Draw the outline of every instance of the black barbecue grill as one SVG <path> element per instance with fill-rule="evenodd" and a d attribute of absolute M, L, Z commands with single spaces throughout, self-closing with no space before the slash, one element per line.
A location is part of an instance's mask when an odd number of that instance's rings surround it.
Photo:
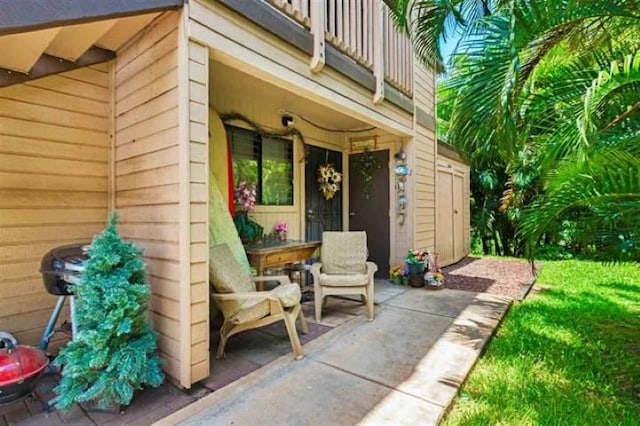
<path fill-rule="evenodd" d="M 55 332 L 54 328 L 67 298 L 70 300 L 71 324 L 73 332 L 75 332 L 73 294 L 70 287 L 79 281 L 84 270 L 85 263 L 88 258 L 86 252 L 87 244 L 74 244 L 54 248 L 47 253 L 42 260 L 40 272 L 43 276 L 43 284 L 48 293 L 58 297 L 56 305 L 52 312 L 40 342 L 39 349 L 25 345 L 19 345 L 13 336 L 5 332 L 0 332 L 0 405 L 13 402 L 30 395 L 33 391 L 39 379 L 49 364 L 49 360 L 46 354 L 48 344 Z M 51 407 L 55 399 L 46 404 Z"/>
<path fill-rule="evenodd" d="M 67 297 L 70 297 L 71 323 L 73 332 L 75 332 L 74 313 L 74 305 L 73 294 L 71 291 L 71 286 L 79 281 L 84 270 L 85 263 L 88 258 L 86 251 L 88 247 L 88 243 L 82 243 L 57 247 L 49 251 L 42 259 L 40 272 L 42 273 L 44 286 L 48 293 L 58 296 L 58 300 L 49 320 L 40 342 L 40 349 L 46 350 L 49 342 L 54 333 L 54 328 Z"/>

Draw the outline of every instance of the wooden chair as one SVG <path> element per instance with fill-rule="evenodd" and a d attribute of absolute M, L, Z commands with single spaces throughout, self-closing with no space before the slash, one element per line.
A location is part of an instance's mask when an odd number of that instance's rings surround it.
<path fill-rule="evenodd" d="M 333 295 L 360 294 L 367 307 L 370 322 L 374 319 L 374 274 L 378 269 L 375 263 L 366 261 L 368 256 L 366 232 L 362 231 L 355 232 L 323 232 L 321 254 L 321 261 L 312 265 L 311 271 L 314 283 L 315 313 L 316 321 L 320 322 L 323 302 L 326 296 Z"/>
<path fill-rule="evenodd" d="M 226 343 L 229 337 L 240 332 L 268 325 L 278 321 L 284 320 L 296 360 L 302 359 L 304 355 L 295 324 L 296 318 L 300 319 L 302 332 L 306 334 L 308 329 L 300 304 L 301 294 L 299 285 L 290 283 L 288 276 L 251 277 L 244 272 L 233 256 L 229 248 L 225 243 L 210 248 L 210 283 L 213 288 L 211 296 L 222 312 L 224 320 L 220 333 L 220 341 L 217 353 L 218 358 L 223 356 Z M 255 283 L 260 281 L 278 281 L 280 285 L 269 291 L 257 292 Z"/>

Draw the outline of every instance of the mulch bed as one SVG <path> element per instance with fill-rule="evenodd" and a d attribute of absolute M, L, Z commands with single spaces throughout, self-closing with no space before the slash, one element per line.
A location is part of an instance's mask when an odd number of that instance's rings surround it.
<path fill-rule="evenodd" d="M 506 296 L 515 299 L 520 299 L 527 290 L 533 278 L 530 263 L 524 260 L 502 260 L 498 259 L 466 257 L 458 263 L 442 268 L 445 275 L 445 288 L 476 292 L 482 292 Z"/>

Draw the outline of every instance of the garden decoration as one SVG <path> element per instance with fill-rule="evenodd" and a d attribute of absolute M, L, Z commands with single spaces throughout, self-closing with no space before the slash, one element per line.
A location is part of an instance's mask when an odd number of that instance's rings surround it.
<path fill-rule="evenodd" d="M 368 147 L 365 147 L 361 155 L 356 159 L 356 167 L 363 179 L 363 194 L 365 199 L 369 199 L 371 195 L 371 188 L 375 171 L 380 169 L 382 166 L 378 159 L 374 156 Z"/>
<path fill-rule="evenodd" d="M 237 210 L 234 216 L 233 221 L 239 236 L 243 244 L 250 244 L 258 241 L 262 238 L 264 229 L 260 224 L 247 214 L 254 209 L 256 204 L 256 184 L 243 181 L 235 187 L 235 197 L 234 202 L 237 206 Z"/>
<path fill-rule="evenodd" d="M 319 184 L 319 188 L 326 200 L 330 200 L 335 196 L 336 192 L 340 190 L 340 184 L 342 181 L 342 174 L 335 170 L 331 164 L 325 163 L 318 168 L 317 175 L 317 181 Z"/>
<path fill-rule="evenodd" d="M 406 257 L 405 258 L 405 262 L 407 266 L 409 275 L 409 284 L 413 287 L 422 287 L 424 284 L 423 277 L 423 273 L 425 269 L 425 265 L 428 259 L 428 253 L 424 250 L 419 250 L 409 249 Z"/>
<path fill-rule="evenodd" d="M 106 230 L 95 237 L 88 251 L 89 256 L 82 278 L 72 288 L 76 301 L 76 318 L 78 331 L 56 359 L 54 365 L 63 366 L 61 382 L 54 390 L 59 396 L 55 408 L 68 409 L 75 403 L 88 403 L 99 409 L 118 408 L 131 402 L 134 392 L 145 386 L 157 387 L 164 381 L 164 375 L 160 367 L 162 362 L 157 353 L 156 336 L 149 323 L 147 313 L 150 291 L 146 278 L 145 266 L 141 258 L 142 251 L 131 243 L 123 241 L 117 231 L 117 214 L 113 213 L 109 219 Z"/>
<path fill-rule="evenodd" d="M 406 191 L 406 176 L 411 175 L 411 169 L 406 164 L 406 154 L 403 150 L 399 150 L 394 156 L 396 162 L 396 166 L 394 170 L 395 174 L 397 203 L 396 214 L 399 225 L 403 225 L 404 223 L 406 210 L 409 200 Z"/>
<path fill-rule="evenodd" d="M 444 282 L 445 278 L 439 265 L 437 259 L 437 253 L 428 256 L 428 266 L 427 270 L 424 275 L 425 289 L 435 290 L 442 289 L 444 286 Z"/>
<path fill-rule="evenodd" d="M 406 263 L 398 263 L 391 267 L 389 272 L 390 280 L 393 284 L 398 285 L 404 285 L 408 284 L 408 280 L 409 272 Z"/>

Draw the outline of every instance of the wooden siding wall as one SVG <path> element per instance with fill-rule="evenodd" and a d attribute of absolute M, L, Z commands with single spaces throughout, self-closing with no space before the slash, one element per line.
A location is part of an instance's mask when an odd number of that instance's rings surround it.
<path fill-rule="evenodd" d="M 134 241 L 145 250 L 145 260 L 152 290 L 150 317 L 159 336 L 158 343 L 167 373 L 174 378 L 183 379 L 181 372 L 183 358 L 181 346 L 191 344 L 181 331 L 180 316 L 181 311 L 180 216 L 178 86 L 178 12 L 164 14 L 119 51 L 116 59 L 115 74 L 115 207 L 122 213 L 120 230 L 123 236 Z"/>
<path fill-rule="evenodd" d="M 436 173 L 436 138 L 435 129 L 428 128 L 416 122 L 414 128 L 415 134 L 412 145 L 413 175 L 409 178 L 413 185 L 412 194 L 413 207 L 409 209 L 412 213 L 414 239 L 413 244 L 414 248 L 423 248 L 431 251 L 435 251 Z M 434 116 L 435 112 L 435 99 L 434 95 L 435 79 L 434 73 L 426 68 L 416 60 L 414 98 L 415 106 Z"/>
<path fill-rule="evenodd" d="M 0 89 L 0 329 L 14 333 L 21 343 L 37 344 L 57 298 L 45 292 L 39 271 L 41 259 L 48 250 L 61 245 L 88 241 L 104 228 L 108 212 L 109 106 L 107 64 L 102 64 Z M 59 333 L 51 344 L 50 349 L 56 350 L 64 341 Z"/>
<path fill-rule="evenodd" d="M 190 210 L 190 253 L 191 259 L 190 270 L 190 298 L 191 356 L 190 365 L 191 382 L 199 381 L 209 376 L 209 310 L 208 217 L 208 143 L 209 139 L 208 132 L 208 83 L 209 79 L 208 66 L 208 49 L 200 44 L 189 42 L 188 50 L 189 98 L 189 142 Z"/>
<path fill-rule="evenodd" d="M 229 79 L 238 79 L 238 72 L 216 62 L 211 62 L 209 99 L 211 107 L 219 114 L 234 112 L 242 114 L 259 125 L 269 129 L 282 129 L 281 116 L 278 110 L 286 106 L 283 90 L 264 82 L 258 82 L 254 79 L 245 80 L 246 84 L 242 91 L 232 89 L 228 83 Z M 305 181 L 304 160 L 304 148 L 301 142 L 296 138 L 294 144 L 294 206 L 257 206 L 252 215 L 265 229 L 268 233 L 278 221 L 287 221 L 289 226 L 288 237 L 294 239 L 305 237 L 305 227 L 303 211 Z M 316 128 L 300 120 L 295 120 L 295 126 L 304 135 L 305 143 L 343 152 L 346 139 L 343 134 L 323 131 Z M 247 125 L 241 121 L 236 121 L 230 124 L 240 127 Z M 259 99 L 254 95 L 259 93 Z"/>
<path fill-rule="evenodd" d="M 415 82 L 414 99 L 415 105 L 434 117 L 436 114 L 435 108 L 436 102 L 435 96 L 436 96 L 435 84 L 436 85 L 435 75 L 433 71 L 425 67 L 419 60 L 415 60 L 415 66 L 414 70 L 415 74 Z"/>

